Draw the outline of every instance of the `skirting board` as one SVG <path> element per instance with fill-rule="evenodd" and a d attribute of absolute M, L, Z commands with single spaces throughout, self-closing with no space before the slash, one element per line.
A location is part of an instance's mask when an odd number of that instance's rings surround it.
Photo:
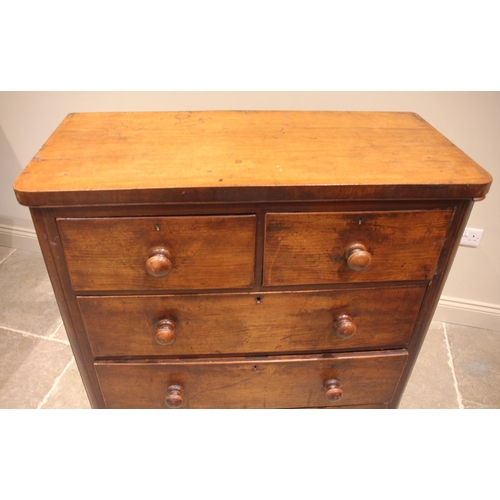
<path fill-rule="evenodd" d="M 24 250 L 35 252 L 41 252 L 36 233 L 34 229 L 30 229 L 4 225 L 0 224 L 0 246 L 2 246 Z"/>
<path fill-rule="evenodd" d="M 437 321 L 445 322 L 492 330 L 496 330 L 500 331 L 500 305 L 477 302 L 458 298 L 442 296 L 440 300 L 433 319 Z M 34 230 L 4 225 L 0 225 L 0 246 L 2 246 L 36 252 L 40 252 L 40 247 Z"/>
<path fill-rule="evenodd" d="M 439 301 L 433 320 L 442 322 L 469 326 L 484 329 L 500 331 L 500 305 L 480 302 L 452 297 L 442 296 Z"/>

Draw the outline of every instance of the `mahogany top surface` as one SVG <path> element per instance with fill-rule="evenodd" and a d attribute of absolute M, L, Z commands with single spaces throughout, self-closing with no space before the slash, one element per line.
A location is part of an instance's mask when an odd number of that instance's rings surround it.
<path fill-rule="evenodd" d="M 487 194 L 492 179 L 488 173 L 415 113 L 381 112 L 231 111 L 204 112 L 138 112 L 80 113 L 68 115 L 17 179 L 14 186 L 19 203 L 31 206 L 102 205 L 128 203 L 199 202 L 359 199 L 481 198 Z"/>

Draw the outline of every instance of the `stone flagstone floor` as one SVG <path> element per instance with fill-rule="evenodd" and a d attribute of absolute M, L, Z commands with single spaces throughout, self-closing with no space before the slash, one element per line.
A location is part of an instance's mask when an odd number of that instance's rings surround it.
<path fill-rule="evenodd" d="M 39 408 L 62 408 L 85 409 L 90 407 L 61 319 L 41 254 L 0 246 L 0 408 L 34 409 Z M 404 409 L 500 408 L 500 331 L 490 331 L 433 321 L 400 405 Z"/>

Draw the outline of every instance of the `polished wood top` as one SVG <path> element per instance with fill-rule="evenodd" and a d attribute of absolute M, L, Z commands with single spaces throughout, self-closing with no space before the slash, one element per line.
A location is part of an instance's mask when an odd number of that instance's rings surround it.
<path fill-rule="evenodd" d="M 209 112 L 142 112 L 80 113 L 68 115 L 15 182 L 14 187 L 18 201 L 29 206 L 97 205 L 132 203 L 264 201 L 291 200 L 471 198 L 485 197 L 492 179 L 487 172 L 416 114 L 392 112 L 219 111 Z"/>

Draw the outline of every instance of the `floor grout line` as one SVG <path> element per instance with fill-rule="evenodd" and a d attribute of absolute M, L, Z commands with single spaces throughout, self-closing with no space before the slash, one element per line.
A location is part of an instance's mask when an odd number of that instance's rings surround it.
<path fill-rule="evenodd" d="M 47 338 L 51 340 L 59 340 L 54 338 L 55 335 L 63 323 L 62 319 L 61 321 L 51 335 L 50 334 Z"/>
<path fill-rule="evenodd" d="M 37 407 L 37 409 L 41 409 L 57 386 L 59 382 L 71 365 L 74 361 L 74 360 L 73 356 L 61 373 L 55 380 L 51 388 L 48 392 L 44 397 Z"/>
<path fill-rule="evenodd" d="M 456 393 L 458 405 L 459 409 L 463 409 L 465 408 L 463 404 L 463 399 L 460 392 L 458 387 L 458 383 L 454 367 L 452 355 L 447 332 L 447 328 L 446 323 L 442 322 L 444 332 L 445 340 L 446 345 L 448 354 L 448 364 L 451 370 L 454 382 L 454 385 Z"/>
<path fill-rule="evenodd" d="M 46 336 L 39 335 L 24 331 L 15 329 L 4 325 L 0 325 L 0 329 L 1 328 L 17 333 L 21 334 L 24 336 L 40 339 L 58 342 L 67 345 L 69 345 L 69 341 L 59 339 L 55 338 L 51 338 Z M 60 324 L 58 327 L 59 328 Z"/>
<path fill-rule="evenodd" d="M 17 249 L 13 249 L 6 257 L 1 260 L 0 259 L 0 264 L 1 264 L 7 260 Z"/>

